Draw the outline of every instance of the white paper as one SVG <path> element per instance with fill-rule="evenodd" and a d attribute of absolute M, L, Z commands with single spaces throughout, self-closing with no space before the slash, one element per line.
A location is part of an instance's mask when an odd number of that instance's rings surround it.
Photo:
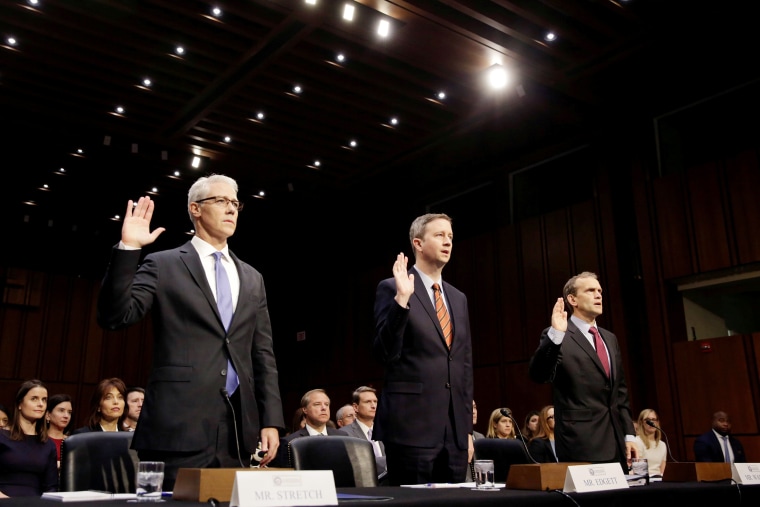
<path fill-rule="evenodd" d="M 50 500 L 67 502 L 72 501 L 122 500 L 136 499 L 136 495 L 133 493 L 114 493 L 99 491 L 86 490 L 82 491 L 58 492 L 46 492 L 42 494 L 42 498 Z"/>

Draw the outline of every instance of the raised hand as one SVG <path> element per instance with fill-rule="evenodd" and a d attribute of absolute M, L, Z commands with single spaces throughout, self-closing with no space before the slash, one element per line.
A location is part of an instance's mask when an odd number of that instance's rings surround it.
<path fill-rule="evenodd" d="M 405 307 L 414 291 L 414 275 L 407 272 L 408 271 L 407 267 L 408 259 L 403 253 L 399 253 L 392 269 L 396 285 L 397 292 L 395 299 L 400 305 Z"/>
<path fill-rule="evenodd" d="M 551 327 L 559 331 L 564 332 L 567 330 L 567 311 L 565 311 L 565 304 L 563 298 L 559 297 L 557 300 L 552 310 L 551 321 Z"/>
<path fill-rule="evenodd" d="M 139 199 L 135 205 L 131 199 L 129 200 L 123 221 L 122 230 L 122 236 L 121 240 L 124 245 L 135 248 L 141 248 L 154 242 L 160 234 L 165 231 L 165 227 L 158 227 L 154 231 L 150 232 L 150 224 L 152 217 L 155 204 L 147 195 Z"/>

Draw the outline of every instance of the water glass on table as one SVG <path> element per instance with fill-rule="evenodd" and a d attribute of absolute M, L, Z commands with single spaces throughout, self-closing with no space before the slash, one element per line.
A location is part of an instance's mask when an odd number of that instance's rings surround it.
<path fill-rule="evenodd" d="M 474 460 L 475 483 L 476 489 L 495 489 L 494 476 L 494 464 L 493 460 Z"/>
<path fill-rule="evenodd" d="M 139 461 L 138 465 L 136 481 L 136 498 L 138 502 L 162 502 L 162 485 L 164 478 L 164 462 L 152 461 Z"/>

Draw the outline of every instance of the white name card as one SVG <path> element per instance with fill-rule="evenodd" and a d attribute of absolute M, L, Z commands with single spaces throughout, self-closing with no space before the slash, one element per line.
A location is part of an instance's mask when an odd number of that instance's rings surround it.
<path fill-rule="evenodd" d="M 338 505 L 337 495 L 332 471 L 272 471 L 264 473 L 253 471 L 236 471 L 230 502 L 230 507 L 285 507 L 294 505 L 309 506 Z"/>
<path fill-rule="evenodd" d="M 745 485 L 750 484 L 760 484 L 760 463 L 732 463 L 732 478 L 736 483 Z"/>
<path fill-rule="evenodd" d="M 601 491 L 619 489 L 624 489 L 629 487 L 621 466 L 619 463 L 606 463 L 604 464 L 593 464 L 568 466 L 567 469 L 563 491 L 566 492 L 577 492 L 581 493 L 586 492 Z"/>

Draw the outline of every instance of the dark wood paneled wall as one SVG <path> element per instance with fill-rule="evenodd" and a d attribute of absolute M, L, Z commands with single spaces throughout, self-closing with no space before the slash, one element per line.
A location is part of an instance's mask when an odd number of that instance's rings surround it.
<path fill-rule="evenodd" d="M 598 273 L 605 292 L 605 312 L 600 321 L 619 336 L 624 352 L 633 412 L 649 406 L 659 411 L 676 457 L 688 459 L 692 438 L 709 427 L 712 410 L 728 409 L 752 459 L 760 462 L 760 436 L 758 432 L 758 335 L 711 340 L 716 353 L 702 354 L 698 342 L 688 342 L 683 323 L 683 312 L 674 281 L 682 277 L 760 262 L 760 201 L 755 197 L 760 184 L 760 168 L 754 147 L 695 164 L 689 170 L 661 177 L 629 146 L 616 146 L 620 150 L 597 149 L 593 199 L 457 240 L 453 259 L 443 275 L 468 295 L 473 333 L 476 395 L 480 411 L 479 429 L 483 432 L 491 409 L 507 405 L 520 415 L 551 402 L 549 386 L 530 383 L 526 367 L 542 329 L 549 324 L 550 309 L 567 278 L 585 269 Z M 124 331 L 106 332 L 95 324 L 95 301 L 100 281 L 11 266 L 3 267 L 4 301 L 0 309 L 0 402 L 10 404 L 21 380 L 41 377 L 54 392 L 67 391 L 76 399 L 76 420 L 82 422 L 93 386 L 103 377 L 119 376 L 129 384 L 146 384 L 153 341 L 149 319 Z M 385 262 L 370 266 L 353 259 L 347 269 L 286 266 L 320 296 L 305 302 L 294 288 L 292 296 L 284 299 L 280 288 L 273 320 L 286 422 L 304 391 L 318 386 L 328 389 L 335 408 L 348 401 L 351 391 L 361 383 L 381 387 L 382 367 L 371 359 L 372 308 L 377 281 L 390 275 L 391 257 Z M 307 331 L 307 341 L 295 341 L 297 331 Z"/>

